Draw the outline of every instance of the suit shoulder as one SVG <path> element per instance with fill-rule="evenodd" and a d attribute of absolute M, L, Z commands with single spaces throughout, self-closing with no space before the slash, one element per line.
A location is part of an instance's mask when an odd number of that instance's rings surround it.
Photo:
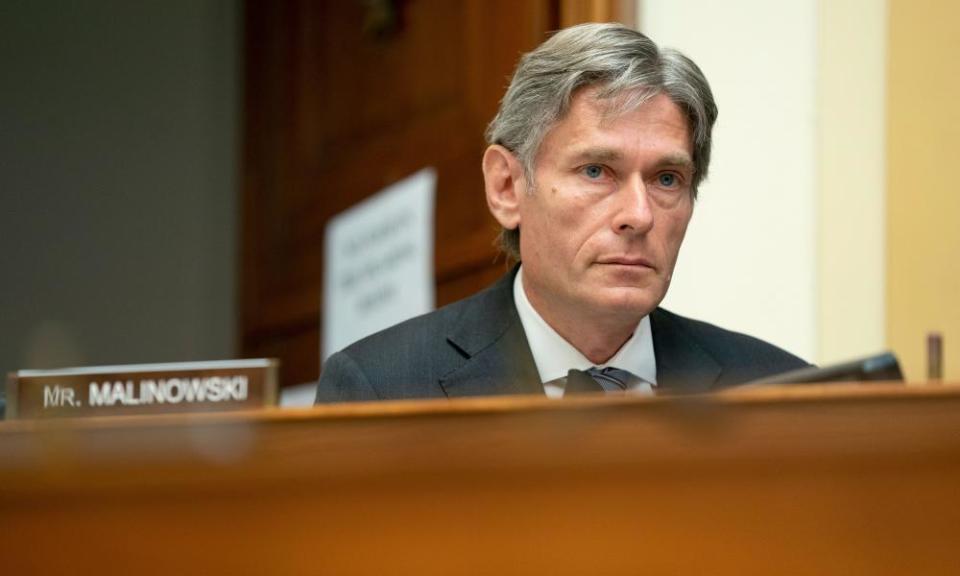
<path fill-rule="evenodd" d="M 447 331 L 455 323 L 462 313 L 463 308 L 468 305 L 469 298 L 449 304 L 436 310 L 409 319 L 374 333 L 351 344 L 344 349 L 346 353 L 355 358 L 363 358 L 370 352 L 374 351 L 378 352 L 386 347 L 408 349 L 424 346 L 435 346 L 437 341 L 444 339 Z"/>
<path fill-rule="evenodd" d="M 460 360 L 455 348 L 446 343 L 447 335 L 471 303 L 472 297 L 448 305 L 436 310 L 407 320 L 363 338 L 331 356 L 324 364 L 319 384 L 318 401 L 337 401 L 363 399 L 390 399 L 438 397 L 444 395 L 437 382 Z"/>
<path fill-rule="evenodd" d="M 809 366 L 806 361 L 783 349 L 758 338 L 745 334 L 722 328 L 710 323 L 681 316 L 659 307 L 653 314 L 654 325 L 667 326 L 672 330 L 682 331 L 685 337 L 695 342 L 718 361 L 723 367 L 751 367 L 759 372 L 783 372 Z"/>
<path fill-rule="evenodd" d="M 356 358 L 365 357 L 369 351 L 378 352 L 387 347 L 398 347 L 403 350 L 413 350 L 424 347 L 429 347 L 435 351 L 438 342 L 444 342 L 451 331 L 463 323 L 474 324 L 480 315 L 489 319 L 491 315 L 502 316 L 505 309 L 512 306 L 512 282 L 513 274 L 509 274 L 495 284 L 468 297 L 454 302 L 435 310 L 399 323 L 362 339 L 348 346 L 345 351 Z"/>

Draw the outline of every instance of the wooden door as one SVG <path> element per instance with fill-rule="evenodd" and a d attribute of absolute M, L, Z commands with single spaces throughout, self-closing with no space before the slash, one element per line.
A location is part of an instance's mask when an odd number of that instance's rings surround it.
<path fill-rule="evenodd" d="M 244 357 L 274 356 L 282 360 L 281 383 L 290 385 L 318 378 L 324 226 L 329 218 L 388 185 L 429 165 L 438 171 L 435 243 L 438 306 L 467 295 L 498 278 L 507 268 L 492 244 L 498 229 L 486 210 L 480 166 L 484 128 L 493 116 L 519 55 L 540 43 L 559 22 L 557 2 L 548 0 L 380 0 L 251 0 L 246 3 L 241 308 L 240 352 Z"/>

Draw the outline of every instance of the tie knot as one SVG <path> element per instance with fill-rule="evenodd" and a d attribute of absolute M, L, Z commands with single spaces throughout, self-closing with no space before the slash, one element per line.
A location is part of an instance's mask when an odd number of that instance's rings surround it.
<path fill-rule="evenodd" d="M 587 370 L 588 374 L 607 391 L 612 391 L 625 390 L 641 379 L 628 371 L 613 367 L 600 368 L 595 366 Z"/>
<path fill-rule="evenodd" d="M 633 393 L 652 393 L 652 388 L 641 378 L 625 370 L 612 367 L 603 368 L 593 367 L 585 371 L 574 369 L 570 370 L 564 381 L 564 396 L 590 392 L 618 392 L 629 391 Z"/>

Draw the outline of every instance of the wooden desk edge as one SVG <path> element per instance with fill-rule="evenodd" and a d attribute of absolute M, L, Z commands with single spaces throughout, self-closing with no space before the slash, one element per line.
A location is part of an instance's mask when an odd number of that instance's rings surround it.
<path fill-rule="evenodd" d="M 296 422 L 312 420 L 330 420 L 437 416 L 600 409 L 672 403 L 708 403 L 726 405 L 860 401 L 864 400 L 935 399 L 960 397 L 960 384 L 927 385 L 894 383 L 879 383 L 857 384 L 828 384 L 777 386 L 751 388 L 734 388 L 707 394 L 674 396 L 618 396 L 588 395 L 562 400 L 550 399 L 540 395 L 518 396 L 495 396 L 451 399 L 403 400 L 345 403 L 299 408 L 266 407 L 254 410 L 145 415 L 104 416 L 80 418 L 17 420 L 0 422 L 0 433 L 66 428 L 79 429 L 92 429 L 139 426 L 153 427 L 244 422 Z"/>

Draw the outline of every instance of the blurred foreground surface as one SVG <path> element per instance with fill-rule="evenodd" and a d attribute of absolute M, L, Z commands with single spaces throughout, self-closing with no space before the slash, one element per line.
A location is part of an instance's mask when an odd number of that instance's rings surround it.
<path fill-rule="evenodd" d="M 66 421 L 0 423 L 0 554 L 9 573 L 248 573 L 585 574 L 669 573 L 956 574 L 960 568 L 956 551 L 960 516 L 960 386 L 906 387 L 875 385 L 741 391 L 703 398 L 589 398 L 557 402 L 539 398 L 506 398 L 344 405 L 308 409 L 234 414 L 122 417 Z"/>

